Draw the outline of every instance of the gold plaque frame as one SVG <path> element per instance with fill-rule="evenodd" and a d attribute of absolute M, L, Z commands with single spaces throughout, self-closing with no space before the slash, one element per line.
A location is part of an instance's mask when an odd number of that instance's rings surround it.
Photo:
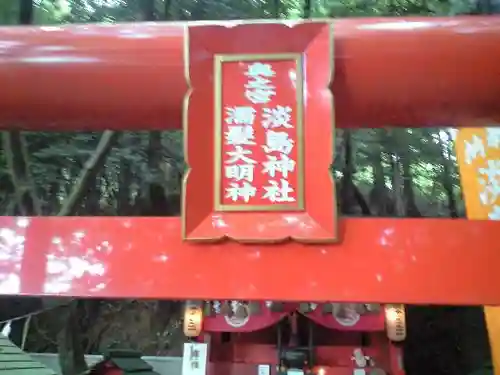
<path fill-rule="evenodd" d="M 279 54 L 258 54 L 214 55 L 214 155 L 214 207 L 216 212 L 258 212 L 281 211 L 305 211 L 304 161 L 304 107 L 304 71 L 302 54 L 296 53 L 285 54 L 281 53 Z M 297 202 L 292 204 L 250 205 L 245 204 L 233 205 L 222 204 L 221 200 L 222 178 L 222 141 L 223 137 L 222 132 L 222 115 L 223 105 L 222 101 L 223 67 L 223 63 L 246 62 L 251 61 L 294 61 L 296 70 L 296 106 L 295 123 L 297 140 L 295 145 L 297 149 Z"/>

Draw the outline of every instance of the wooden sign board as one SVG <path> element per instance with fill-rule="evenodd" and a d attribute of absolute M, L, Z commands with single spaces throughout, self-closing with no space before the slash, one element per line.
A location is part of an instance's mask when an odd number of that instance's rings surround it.
<path fill-rule="evenodd" d="M 193 241 L 212 241 L 227 238 L 242 242 L 274 242 L 288 239 L 318 243 L 333 242 L 338 239 L 336 202 L 331 169 L 333 154 L 334 117 L 333 98 L 330 88 L 332 73 L 333 36 L 331 24 L 312 22 L 290 26 L 280 23 L 239 25 L 234 27 L 218 26 L 190 27 L 186 57 L 186 77 L 190 88 L 185 100 L 184 117 L 186 138 L 186 158 L 189 168 L 183 187 L 183 239 Z"/>
<path fill-rule="evenodd" d="M 206 375 L 207 371 L 208 347 L 207 343 L 190 342 L 188 343 L 184 343 L 184 347 L 182 361 L 182 375 Z"/>

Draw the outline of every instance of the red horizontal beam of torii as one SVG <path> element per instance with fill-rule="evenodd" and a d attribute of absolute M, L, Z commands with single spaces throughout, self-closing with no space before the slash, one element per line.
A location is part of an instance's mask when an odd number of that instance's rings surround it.
<path fill-rule="evenodd" d="M 181 129 L 182 103 L 187 87 L 184 75 L 184 54 L 187 28 L 196 27 L 202 23 L 145 23 L 141 24 L 52 26 L 48 27 L 0 27 L 0 127 L 37 130 L 126 129 L 132 130 Z M 334 20 L 335 75 L 332 87 L 335 97 L 337 126 L 346 128 L 377 127 L 389 125 L 411 127 L 454 125 L 477 119 L 500 120 L 500 63 L 500 17 L 460 17 L 456 18 L 391 18 Z M 268 39 L 274 37 L 255 27 L 250 37 Z M 233 25 L 246 22 L 216 24 Z"/>
<path fill-rule="evenodd" d="M 181 241 L 180 218 L 80 217 L 42 217 L 28 218 L 2 217 L 0 221 L 0 295 L 45 295 L 131 298 L 272 300 L 285 301 L 308 301 L 393 302 L 431 304 L 483 304 L 500 305 L 500 290 L 491 286 L 497 285 L 500 256 L 498 249 L 498 222 L 439 219 L 389 219 L 351 218 L 341 220 L 340 230 L 343 243 L 331 245 L 307 245 L 295 243 L 264 245 L 216 244 L 192 244 Z"/>

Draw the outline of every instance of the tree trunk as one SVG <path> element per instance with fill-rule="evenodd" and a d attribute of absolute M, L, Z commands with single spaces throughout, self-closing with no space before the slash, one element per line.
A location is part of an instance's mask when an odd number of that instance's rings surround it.
<path fill-rule="evenodd" d="M 281 9 L 282 7 L 281 0 L 273 0 L 273 10 L 272 14 L 275 16 L 273 17 L 277 19 L 281 18 Z"/>
<path fill-rule="evenodd" d="M 452 176 L 451 145 L 450 147 L 452 138 L 450 133 L 448 131 L 448 141 L 444 142 L 440 136 L 440 141 L 442 160 L 443 169 L 442 178 L 442 184 L 447 196 L 448 206 L 450 217 L 455 218 L 459 217 L 458 213 L 457 202 L 455 196 L 453 182 L 451 176 Z"/>
<path fill-rule="evenodd" d="M 406 208 L 404 198 L 403 184 L 403 180 L 401 170 L 401 165 L 399 157 L 396 153 L 392 153 L 392 164 L 393 176 L 392 180 L 394 200 L 394 210 L 395 216 L 400 217 L 404 217 L 406 213 Z"/>
<path fill-rule="evenodd" d="M 172 1 L 170 0 L 165 0 L 164 3 L 164 20 L 169 20 L 172 18 L 171 13 L 171 9 Z"/>
<path fill-rule="evenodd" d="M 389 190 L 386 185 L 384 167 L 383 163 L 384 155 L 383 148 L 381 146 L 375 153 L 372 164 L 374 185 L 369 194 L 369 203 L 371 212 L 375 216 L 387 216 L 393 214 L 394 206 Z M 375 139 L 379 146 L 385 142 L 387 137 L 385 130 L 376 130 L 376 139 Z"/>
<path fill-rule="evenodd" d="M 342 171 L 343 175 L 340 185 L 340 190 L 339 194 L 340 198 L 340 208 L 342 213 L 352 215 L 361 214 L 366 216 L 370 216 L 370 209 L 362 195 L 355 185 L 353 180 L 355 171 L 354 166 L 354 162 L 352 156 L 352 145 L 351 132 L 348 130 L 344 130 L 343 132 L 345 159 L 345 164 Z"/>
<path fill-rule="evenodd" d="M 85 360 L 85 355 L 83 348 L 81 337 L 79 317 L 81 316 L 82 304 L 83 301 L 74 300 L 68 306 L 62 307 L 58 319 L 63 323 L 63 327 L 59 331 L 57 338 L 60 368 L 63 375 L 75 375 L 80 374 L 87 370 L 87 366 Z"/>
<path fill-rule="evenodd" d="M 131 204 L 131 193 L 130 188 L 132 181 L 132 177 L 131 166 L 128 160 L 123 157 L 120 161 L 118 176 L 118 191 L 116 197 L 116 214 L 120 216 L 129 216 L 133 214 Z"/>
<path fill-rule="evenodd" d="M 81 335 L 81 329 L 80 320 L 82 312 L 84 312 L 84 301 L 75 300 L 70 303 L 69 306 L 61 308 L 62 312 L 59 318 L 59 333 L 57 337 L 58 344 L 59 358 L 61 369 L 63 375 L 74 375 L 83 372 L 87 367 L 85 362 L 83 346 Z M 57 216 L 66 216 L 74 214 L 74 213 L 82 202 L 87 192 L 95 181 L 97 175 L 104 165 L 107 156 L 109 152 L 118 138 L 118 133 L 111 131 L 105 131 L 100 140 L 95 151 L 89 159 L 84 165 L 84 168 L 68 197 L 63 204 Z"/>
<path fill-rule="evenodd" d="M 402 167 L 403 191 L 406 212 L 405 217 L 421 217 L 421 214 L 418 208 L 415 200 L 415 196 L 413 186 L 411 168 L 411 163 L 409 154 L 405 152 L 400 158 L 400 162 Z"/>
<path fill-rule="evenodd" d="M 97 175 L 95 179 L 95 184 L 91 184 L 88 190 L 84 199 L 84 204 L 81 210 L 86 216 L 96 216 L 101 215 L 100 198 L 101 200 L 101 185 L 98 181 Z"/>
<path fill-rule="evenodd" d="M 33 0 L 20 0 L 20 4 L 19 23 L 22 25 L 29 25 L 33 23 L 34 11 Z"/>
<path fill-rule="evenodd" d="M 304 1 L 303 12 L 303 17 L 304 19 L 308 19 L 311 18 L 312 12 L 312 0 L 306 0 Z"/>
<path fill-rule="evenodd" d="M 141 19 L 144 21 L 154 21 L 156 20 L 155 1 L 156 0 L 140 0 L 141 15 L 142 15 Z"/>

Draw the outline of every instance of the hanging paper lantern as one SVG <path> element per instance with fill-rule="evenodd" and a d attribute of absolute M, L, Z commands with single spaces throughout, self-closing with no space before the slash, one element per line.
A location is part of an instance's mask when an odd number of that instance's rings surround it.
<path fill-rule="evenodd" d="M 385 306 L 385 319 L 387 336 L 390 340 L 398 342 L 403 341 L 406 337 L 406 322 L 405 309 L 404 305 L 400 304 L 391 304 Z"/>
<path fill-rule="evenodd" d="M 187 301 L 185 306 L 184 313 L 184 317 L 183 328 L 184 334 L 188 337 L 196 337 L 200 335 L 202 329 L 203 315 L 202 303 L 195 302 L 191 301 Z"/>

